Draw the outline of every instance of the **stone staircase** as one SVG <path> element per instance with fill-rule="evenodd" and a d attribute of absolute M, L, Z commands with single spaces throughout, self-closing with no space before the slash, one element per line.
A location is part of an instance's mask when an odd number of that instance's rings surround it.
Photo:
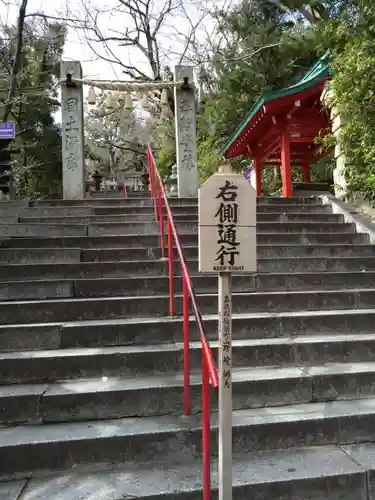
<path fill-rule="evenodd" d="M 182 319 L 168 317 L 168 281 L 165 262 L 160 260 L 160 242 L 150 198 L 114 198 L 40 202 L 28 207 L 26 202 L 0 202 L 0 456 L 0 500 L 117 500 L 134 498 L 153 500 L 201 500 L 200 344 L 191 326 L 192 416 L 182 417 Z M 368 235 L 356 233 L 354 224 L 347 224 L 317 198 L 260 198 L 257 205 L 259 274 L 234 277 L 233 361 L 234 367 L 233 398 L 233 460 L 234 500 L 375 500 L 375 283 L 375 245 L 368 245 Z M 217 277 L 197 274 L 197 207 L 195 198 L 170 200 L 213 352 L 217 355 Z M 212 468 L 214 489 L 217 484 L 217 442 L 216 395 L 213 390 Z M 181 293 L 181 279 L 176 279 L 176 292 Z M 175 303 L 178 314 L 181 310 L 180 295 Z"/>

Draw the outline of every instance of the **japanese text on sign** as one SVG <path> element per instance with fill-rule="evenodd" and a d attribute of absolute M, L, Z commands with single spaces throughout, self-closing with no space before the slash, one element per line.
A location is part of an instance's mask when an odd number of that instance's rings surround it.
<path fill-rule="evenodd" d="M 0 139 L 14 139 L 15 137 L 15 127 L 14 123 L 10 122 L 6 122 L 4 123 L 0 123 Z"/>
<path fill-rule="evenodd" d="M 238 195 L 237 191 L 238 187 L 227 180 L 226 180 L 223 186 L 219 188 L 219 192 L 215 198 L 221 201 L 220 205 L 215 215 L 215 218 L 217 222 L 217 243 L 219 247 L 217 254 L 216 261 L 220 267 L 227 266 L 236 266 L 236 256 L 238 256 L 240 252 L 240 243 L 237 239 L 238 205 L 236 201 Z"/>
<path fill-rule="evenodd" d="M 78 169 L 79 156 L 77 148 L 79 144 L 79 130 L 78 123 L 76 115 L 78 103 L 78 98 L 68 98 L 64 104 L 64 110 L 67 114 L 67 118 L 64 123 L 65 135 L 65 158 L 67 169 L 71 171 Z"/>
<path fill-rule="evenodd" d="M 199 219 L 199 271 L 204 272 L 256 272 L 256 194 L 253 188 L 242 175 L 231 173 L 225 173 L 219 172 L 210 177 L 200 188 L 198 193 L 199 203 L 198 209 Z"/>
<path fill-rule="evenodd" d="M 223 364 L 223 371 L 224 387 L 229 388 L 231 387 L 232 371 L 231 344 L 231 333 L 230 316 L 231 312 L 230 297 L 227 295 L 224 296 L 223 311 L 222 336 L 223 356 L 222 360 Z"/>

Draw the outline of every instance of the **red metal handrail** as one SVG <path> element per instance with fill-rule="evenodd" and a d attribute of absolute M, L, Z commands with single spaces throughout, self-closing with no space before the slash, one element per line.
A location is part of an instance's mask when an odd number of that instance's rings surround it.
<path fill-rule="evenodd" d="M 164 205 L 167 216 L 167 239 L 169 286 L 170 315 L 174 316 L 175 308 L 174 297 L 173 246 L 174 242 L 182 270 L 182 288 L 183 334 L 184 380 L 184 415 L 189 415 L 191 411 L 190 390 L 190 356 L 189 333 L 189 302 L 191 301 L 192 308 L 196 321 L 202 347 L 202 437 L 203 459 L 203 500 L 210 500 L 211 494 L 210 449 L 210 383 L 214 388 L 218 388 L 218 375 L 209 343 L 204 332 L 203 321 L 197 303 L 195 293 L 183 253 L 177 230 L 159 171 L 158 171 L 150 145 L 147 145 L 147 159 L 150 182 L 150 188 L 154 205 L 155 218 L 160 228 L 160 240 L 162 256 L 165 257 L 164 212 Z"/>

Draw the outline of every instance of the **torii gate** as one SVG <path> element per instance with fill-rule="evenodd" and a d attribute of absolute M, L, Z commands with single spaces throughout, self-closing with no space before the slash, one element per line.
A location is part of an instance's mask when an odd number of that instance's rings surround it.
<path fill-rule="evenodd" d="M 228 158 L 242 156 L 252 157 L 256 176 L 256 189 L 258 197 L 262 191 L 262 170 L 267 167 L 281 166 L 282 190 L 284 197 L 291 197 L 293 193 L 291 174 L 291 163 L 302 168 L 304 182 L 310 182 L 310 167 L 322 156 L 316 143 L 316 136 L 325 135 L 330 129 L 330 120 L 322 106 L 320 99 L 325 83 L 331 76 L 326 54 L 314 64 L 308 72 L 295 84 L 287 88 L 266 94 L 257 101 L 224 148 L 224 156 Z"/>

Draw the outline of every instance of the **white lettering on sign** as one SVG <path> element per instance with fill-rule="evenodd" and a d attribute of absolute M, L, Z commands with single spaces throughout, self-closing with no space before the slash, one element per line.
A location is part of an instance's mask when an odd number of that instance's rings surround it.
<path fill-rule="evenodd" d="M 254 188 L 240 175 L 233 173 L 216 173 L 200 187 L 198 195 L 199 201 L 199 270 L 203 272 L 256 272 L 256 197 Z"/>
<path fill-rule="evenodd" d="M 212 270 L 216 272 L 227 272 L 244 271 L 244 266 L 238 266 L 225 265 L 221 266 L 213 266 Z"/>

